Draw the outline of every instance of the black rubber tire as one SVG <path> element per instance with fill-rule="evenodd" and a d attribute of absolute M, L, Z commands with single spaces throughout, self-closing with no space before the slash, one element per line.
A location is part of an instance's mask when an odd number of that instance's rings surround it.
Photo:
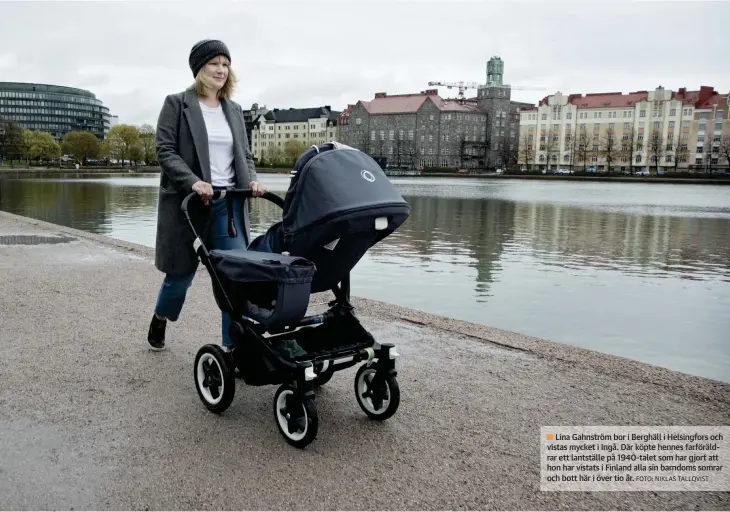
<path fill-rule="evenodd" d="M 294 434 L 290 434 L 288 429 L 285 431 L 280 422 L 280 413 L 278 409 L 279 399 L 282 394 L 294 393 L 293 386 L 286 384 L 282 384 L 278 389 L 274 396 L 273 405 L 274 420 L 278 429 L 288 444 L 301 449 L 305 447 L 315 440 L 318 432 L 318 413 L 314 398 L 310 397 L 299 403 L 299 406 L 303 407 L 305 415 L 304 417 L 305 425 L 302 437 L 301 433 Z M 282 422 L 287 420 L 282 417 Z"/>
<path fill-rule="evenodd" d="M 199 397 L 205 406 L 211 411 L 217 414 L 224 412 L 231 404 L 235 394 L 235 379 L 231 364 L 232 360 L 229 356 L 220 346 L 209 344 L 200 348 L 195 358 L 193 370 L 193 375 L 197 392 Z M 213 375 L 222 384 L 223 390 L 221 394 L 219 388 L 217 388 L 217 396 L 213 396 L 214 392 L 209 389 L 212 401 L 206 395 L 201 386 L 199 371 L 199 363 L 203 357 L 208 363 L 212 362 L 211 356 L 217 366 L 217 375 Z M 204 374 L 204 369 L 201 365 L 200 371 Z"/>
<path fill-rule="evenodd" d="M 389 402 L 386 408 L 381 411 L 374 412 L 368 409 L 363 401 L 363 397 L 360 396 L 359 386 L 360 380 L 365 372 L 372 373 L 376 371 L 374 365 L 369 368 L 364 363 L 357 371 L 354 381 L 354 390 L 358 404 L 368 417 L 375 420 L 382 421 L 386 420 L 393 416 L 399 407 L 400 399 L 400 392 L 398 383 L 395 376 L 390 376 L 385 379 L 385 383 L 388 389 L 389 398 Z"/>
<path fill-rule="evenodd" d="M 316 388 L 322 386 L 330 381 L 334 374 L 334 370 L 327 370 L 327 371 L 319 373 L 313 382 L 313 387 Z"/>

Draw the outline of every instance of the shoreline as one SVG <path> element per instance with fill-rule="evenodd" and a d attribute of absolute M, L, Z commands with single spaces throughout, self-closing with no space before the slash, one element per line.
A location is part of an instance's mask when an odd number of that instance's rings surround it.
<path fill-rule="evenodd" d="M 585 366 L 598 373 L 660 386 L 665 389 L 676 389 L 704 401 L 721 401 L 730 403 L 730 383 L 686 373 L 624 357 L 601 352 L 516 332 L 430 313 L 387 302 L 353 296 L 357 309 L 367 314 L 459 335 L 482 343 L 509 350 L 527 353 L 540 357 L 575 365 Z M 131 253 L 146 259 L 150 264 L 154 264 L 154 248 L 118 239 L 19 215 L 0 210 L 0 219 L 5 217 L 60 234 L 65 234 Z M 327 292 L 311 295 L 311 303 L 315 304 L 332 298 Z M 197 272 L 208 278 L 207 269 L 201 263 Z"/>

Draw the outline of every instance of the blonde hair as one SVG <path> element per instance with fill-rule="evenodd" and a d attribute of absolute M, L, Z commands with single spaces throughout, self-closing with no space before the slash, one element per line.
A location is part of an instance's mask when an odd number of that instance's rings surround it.
<path fill-rule="evenodd" d="M 224 98 L 227 99 L 231 99 L 237 83 L 238 79 L 233 69 L 229 66 L 228 71 L 228 77 L 226 82 L 220 90 L 219 90 L 217 95 L 218 99 Z M 197 94 L 204 97 L 207 93 L 204 75 L 204 66 L 198 73 L 195 78 L 195 82 L 194 84 Z"/>

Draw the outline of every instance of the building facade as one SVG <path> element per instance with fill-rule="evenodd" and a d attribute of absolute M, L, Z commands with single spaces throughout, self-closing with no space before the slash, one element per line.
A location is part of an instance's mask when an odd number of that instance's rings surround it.
<path fill-rule="evenodd" d="M 499 57 L 493 57 L 487 64 L 487 83 L 478 87 L 477 98 L 443 99 L 434 88 L 415 94 L 390 95 L 376 92 L 374 99 L 350 105 L 343 112 L 339 120 L 342 142 L 363 150 L 389 167 L 441 167 L 474 169 L 490 169 L 516 166 L 519 137 L 520 108 L 531 105 L 511 101 L 511 87 L 503 83 L 504 63 Z"/>
<path fill-rule="evenodd" d="M 49 132 L 59 142 L 68 131 L 87 131 L 92 133 L 102 141 L 110 128 L 111 118 L 109 110 L 93 93 L 82 89 L 60 86 L 28 83 L 0 82 L 0 120 L 13 121 L 23 128 L 35 131 Z"/>
<path fill-rule="evenodd" d="M 251 147 L 254 158 L 260 160 L 269 148 L 284 149 L 286 142 L 291 140 L 300 141 L 306 146 L 317 145 L 332 141 L 337 141 L 339 138 L 337 122 L 340 112 L 332 111 L 329 105 L 322 107 L 298 109 L 292 108 L 284 110 L 280 109 L 269 110 L 264 114 L 259 114 L 252 122 Z"/>
<path fill-rule="evenodd" d="M 721 151 L 722 140 L 730 140 L 730 123 L 728 95 L 719 93 L 711 87 L 702 87 L 696 91 L 687 91 L 685 87 L 673 92 L 660 87 L 652 91 L 639 91 L 626 94 L 618 93 L 605 93 L 564 95 L 559 92 L 545 98 L 536 106 L 522 108 L 520 114 L 519 164 L 525 170 L 569 169 L 602 172 L 625 172 L 710 171 L 728 164 Z"/>

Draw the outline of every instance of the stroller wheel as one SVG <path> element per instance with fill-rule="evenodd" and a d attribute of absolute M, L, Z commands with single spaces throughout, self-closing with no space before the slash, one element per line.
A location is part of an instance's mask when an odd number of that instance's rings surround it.
<path fill-rule="evenodd" d="M 316 437 L 318 429 L 318 415 L 314 398 L 307 398 L 303 401 L 297 397 L 294 389 L 289 384 L 283 384 L 277 391 L 274 398 L 274 417 L 279 430 L 289 444 L 298 448 L 303 448 L 312 442 Z"/>
<path fill-rule="evenodd" d="M 235 380 L 228 355 L 218 346 L 209 344 L 202 347 L 196 355 L 194 367 L 194 377 L 197 391 L 200 398 L 208 409 L 216 413 L 221 413 L 229 407 L 235 394 Z"/>
<path fill-rule="evenodd" d="M 395 376 L 390 376 L 375 384 L 373 382 L 377 369 L 373 366 L 362 365 L 358 370 L 355 377 L 354 386 L 357 401 L 361 408 L 370 418 L 382 421 L 391 417 L 396 411 L 399 405 L 400 399 L 400 393 L 398 383 Z"/>

